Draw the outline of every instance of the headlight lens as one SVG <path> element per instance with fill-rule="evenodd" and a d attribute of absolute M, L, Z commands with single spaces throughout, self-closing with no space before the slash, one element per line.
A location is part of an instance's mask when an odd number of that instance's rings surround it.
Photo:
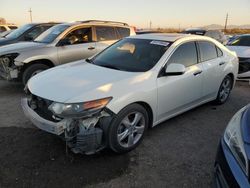
<path fill-rule="evenodd" d="M 17 53 L 10 53 L 12 54 L 7 54 L 0 57 L 0 63 L 2 63 L 7 66 L 8 66 L 12 65 L 10 64 L 13 63 L 15 59 L 19 54 Z"/>
<path fill-rule="evenodd" d="M 226 128 L 224 136 L 224 140 L 230 149 L 235 158 L 238 162 L 245 173 L 248 177 L 248 161 L 244 147 L 244 143 L 242 138 L 241 127 L 241 121 L 242 115 L 246 108 L 243 108 L 233 116 L 233 117 L 229 123 L 227 128 Z"/>
<path fill-rule="evenodd" d="M 112 97 L 107 97 L 109 98 L 97 99 L 99 100 L 90 101 L 82 103 L 66 104 L 53 102 L 49 107 L 49 111 L 50 110 L 56 115 L 60 117 L 77 117 L 75 118 L 91 115 L 98 112 L 102 109 L 111 101 Z"/>

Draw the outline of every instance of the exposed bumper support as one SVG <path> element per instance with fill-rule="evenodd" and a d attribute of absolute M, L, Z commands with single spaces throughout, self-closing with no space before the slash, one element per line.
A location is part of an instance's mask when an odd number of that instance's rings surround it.
<path fill-rule="evenodd" d="M 49 121 L 39 116 L 34 110 L 30 108 L 28 104 L 28 100 L 27 98 L 23 98 L 22 100 L 21 98 L 21 105 L 23 109 L 25 116 L 36 126 L 40 129 L 45 131 L 56 135 L 62 135 L 60 134 L 64 133 L 64 129 L 66 128 L 67 122 L 66 120 L 62 120 L 62 121 L 57 123 Z"/>
<path fill-rule="evenodd" d="M 7 80 L 11 80 L 17 78 L 18 78 L 18 74 L 19 72 L 17 68 L 12 68 L 4 66 L 3 64 L 4 63 L 0 64 L 0 76 L 5 79 Z"/>

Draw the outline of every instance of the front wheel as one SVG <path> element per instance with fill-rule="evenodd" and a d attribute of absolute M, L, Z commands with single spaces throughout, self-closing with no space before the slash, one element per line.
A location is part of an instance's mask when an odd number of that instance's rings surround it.
<path fill-rule="evenodd" d="M 25 69 L 23 73 L 22 80 L 23 84 L 26 85 L 29 79 L 39 73 L 49 68 L 50 67 L 44 64 L 42 64 L 38 63 L 40 64 L 35 64 L 31 65 L 26 69 Z"/>
<path fill-rule="evenodd" d="M 224 104 L 226 102 L 230 95 L 232 89 L 233 83 L 233 82 L 232 78 L 228 75 L 227 75 L 222 82 L 218 92 L 217 97 L 215 101 L 215 103 L 220 104 Z"/>
<path fill-rule="evenodd" d="M 142 140 L 147 129 L 148 128 L 149 120 L 147 111 L 141 105 L 137 104 L 133 104 L 126 107 L 118 113 L 116 117 L 115 117 L 110 126 L 108 134 L 109 140 L 109 146 L 114 152 L 119 153 L 123 153 L 128 152 L 132 150 L 138 146 Z"/>

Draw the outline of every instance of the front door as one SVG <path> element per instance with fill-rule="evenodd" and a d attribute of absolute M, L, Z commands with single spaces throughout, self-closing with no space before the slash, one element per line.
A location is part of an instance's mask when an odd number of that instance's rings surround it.
<path fill-rule="evenodd" d="M 93 42 L 92 37 L 92 28 L 90 27 L 80 27 L 82 28 L 78 28 L 71 31 L 63 37 L 64 42 L 63 44 L 58 46 L 58 57 L 60 64 L 68 63 L 71 62 L 79 60 L 88 58 L 92 56 L 96 53 L 96 42 Z M 60 44 L 60 40 L 59 43 Z"/>
<path fill-rule="evenodd" d="M 202 69 L 203 71 L 202 65 L 198 63 L 197 48 L 195 42 L 188 42 L 179 46 L 172 55 L 166 65 L 166 66 L 172 63 L 182 64 L 185 65 L 186 69 L 185 73 L 183 75 L 173 76 L 162 76 L 157 79 L 158 93 L 158 122 L 179 113 L 199 103 L 201 99 L 202 95 L 202 88 L 203 78 Z"/>

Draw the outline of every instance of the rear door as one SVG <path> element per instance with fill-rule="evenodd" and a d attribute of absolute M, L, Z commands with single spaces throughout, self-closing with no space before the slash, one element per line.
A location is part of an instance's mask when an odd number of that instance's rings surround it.
<path fill-rule="evenodd" d="M 198 63 L 198 57 L 197 50 L 195 42 L 188 42 L 179 46 L 174 52 L 171 56 L 166 65 L 167 66 L 172 63 L 182 64 L 186 67 L 186 71 L 183 75 L 173 76 L 162 76 L 157 79 L 158 93 L 158 120 L 160 121 L 166 118 L 179 113 L 198 104 L 201 101 L 202 95 L 203 71 L 202 64 Z"/>
<path fill-rule="evenodd" d="M 214 98 L 217 94 L 218 90 L 223 78 L 223 69 L 226 64 L 227 63 L 223 61 L 223 54 L 221 50 L 213 43 L 208 41 L 200 41 L 198 42 L 200 58 L 199 59 L 203 66 L 204 81 L 203 88 L 203 97 L 207 99 Z"/>
<path fill-rule="evenodd" d="M 75 28 L 68 32 L 59 42 L 57 46 L 58 53 L 58 57 L 60 64 L 62 64 L 74 61 L 88 58 L 92 56 L 96 53 L 96 43 L 93 41 L 92 36 L 92 27 L 78 27 L 80 28 Z M 68 41 L 68 43 L 61 45 L 59 44 L 64 40 Z"/>
<path fill-rule="evenodd" d="M 95 39 L 97 43 L 96 44 L 96 48 L 97 52 L 99 52 L 106 48 L 118 40 L 119 38 L 118 34 L 115 28 L 116 27 L 108 26 L 95 26 Z"/>

